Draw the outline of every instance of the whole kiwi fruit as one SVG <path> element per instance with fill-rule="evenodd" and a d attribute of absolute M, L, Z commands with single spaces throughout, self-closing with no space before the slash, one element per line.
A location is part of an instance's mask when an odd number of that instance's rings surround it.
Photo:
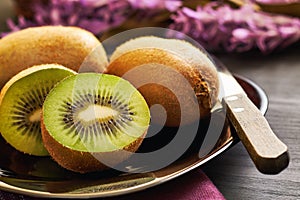
<path fill-rule="evenodd" d="M 127 159 L 134 152 L 138 149 L 144 138 L 147 132 L 150 121 L 150 112 L 147 104 L 143 97 L 136 88 L 127 81 L 119 77 L 105 74 L 89 73 L 81 73 L 76 75 L 70 76 L 58 83 L 47 96 L 43 106 L 42 115 L 42 136 L 44 144 L 49 153 L 54 160 L 63 167 L 74 172 L 84 173 L 104 170 L 112 167 Z"/>
<path fill-rule="evenodd" d="M 68 76 L 76 74 L 76 72 L 68 68 L 55 64 L 44 64 L 31 67 L 23 70 L 11 78 L 2 89 L 0 95 L 0 117 L 1 121 L 0 126 L 0 131 L 3 138 L 12 146 L 19 151 L 28 154 L 38 156 L 45 156 L 49 155 L 42 142 L 40 123 L 41 117 L 42 106 L 45 98 L 54 85 Z"/>
<path fill-rule="evenodd" d="M 62 65 L 76 71 L 78 71 L 82 63 L 89 54 L 97 47 L 97 52 L 98 58 L 101 62 L 102 67 L 107 64 L 107 57 L 102 45 L 96 37 L 91 33 L 83 29 L 77 27 L 57 26 L 42 26 L 40 27 L 33 27 L 14 32 L 4 37 L 0 41 L 0 89 L 12 77 L 19 72 L 34 65 L 47 64 L 54 63 Z M 91 71 L 97 71 L 97 69 L 91 69 Z"/>
<path fill-rule="evenodd" d="M 109 64 L 104 73 L 116 75 L 126 79 L 136 86 L 145 98 L 150 107 L 157 104 L 163 106 L 166 112 L 166 116 L 161 111 L 157 112 L 151 109 L 151 122 L 173 127 L 190 124 L 202 118 L 209 116 L 212 108 L 215 104 L 217 99 L 219 87 L 218 75 L 215 66 L 207 54 L 202 51 L 197 47 L 186 41 L 177 39 L 168 39 L 151 36 L 144 36 L 132 39 L 118 46 L 111 56 Z"/>

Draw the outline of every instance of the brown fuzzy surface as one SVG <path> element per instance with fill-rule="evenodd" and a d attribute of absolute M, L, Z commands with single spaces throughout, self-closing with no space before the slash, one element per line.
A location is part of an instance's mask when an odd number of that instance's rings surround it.
<path fill-rule="evenodd" d="M 117 75 L 126 79 L 136 86 L 145 98 L 149 106 L 159 104 L 163 106 L 167 113 L 166 126 L 178 126 L 181 124 L 189 124 L 199 119 L 199 113 L 195 113 L 195 105 L 199 106 L 200 114 L 200 118 L 203 118 L 210 114 L 210 110 L 216 101 L 218 93 L 218 77 L 216 71 L 205 65 L 193 66 L 187 61 L 169 51 L 156 48 L 142 48 L 127 52 L 112 61 L 108 66 L 105 73 Z M 151 113 L 151 121 L 159 124 L 164 121 L 162 116 L 159 114 Z M 173 95 L 175 90 L 177 96 Z M 189 85 L 183 83 L 187 81 Z M 181 99 L 179 104 L 178 99 Z M 150 84 L 143 84 L 148 82 Z M 172 88 L 174 89 L 172 93 Z"/>
<path fill-rule="evenodd" d="M 139 147 L 140 146 L 147 131 L 138 139 L 121 150 L 110 152 L 102 152 L 96 153 L 84 152 L 73 150 L 69 148 L 65 147 L 57 141 L 50 135 L 45 126 L 42 119 L 41 124 L 42 136 L 43 142 L 50 155 L 58 164 L 64 168 L 75 172 L 84 173 L 99 171 L 102 171 L 110 168 L 124 161 L 129 158 L 132 152 L 136 152 Z"/>
<path fill-rule="evenodd" d="M 77 71 L 86 57 L 98 46 L 101 45 L 98 39 L 91 33 L 82 29 L 74 27 L 52 26 L 44 26 L 42 27 L 28 28 L 13 33 L 5 37 L 0 40 L 0 88 L 13 76 L 22 70 L 30 67 L 34 65 L 56 63 Z"/>

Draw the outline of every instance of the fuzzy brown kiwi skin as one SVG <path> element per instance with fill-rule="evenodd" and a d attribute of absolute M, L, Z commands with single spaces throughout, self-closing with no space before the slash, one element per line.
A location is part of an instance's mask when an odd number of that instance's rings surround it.
<path fill-rule="evenodd" d="M 56 63 L 77 71 L 86 57 L 97 47 L 101 44 L 97 38 L 91 33 L 78 27 L 52 26 L 43 26 L 39 27 L 36 27 L 24 29 L 10 34 L 0 40 L 0 89 L 12 77 L 19 72 L 34 65 Z M 103 55 L 105 59 L 107 55 Z"/>
<path fill-rule="evenodd" d="M 86 173 L 106 170 L 112 168 L 104 164 L 99 161 L 100 160 L 104 160 L 109 163 L 110 166 L 116 165 L 124 161 L 129 158 L 130 154 L 129 152 L 133 153 L 137 151 L 143 140 L 147 132 L 147 129 L 143 135 L 132 143 L 120 150 L 109 152 L 94 153 L 77 151 L 65 147 L 54 139 L 49 133 L 46 128 L 43 122 L 43 116 L 41 119 L 41 129 L 43 142 L 45 147 L 48 151 L 50 155 L 58 164 L 64 168 L 74 172 L 82 173 L 82 174 Z M 97 159 L 95 158 L 100 158 L 99 160 Z"/>
<path fill-rule="evenodd" d="M 189 63 L 178 56 L 166 50 L 155 48 L 140 48 L 125 53 L 112 61 L 106 69 L 105 73 L 116 75 L 125 78 L 134 85 L 140 81 L 137 79 L 142 79 L 146 77 L 151 77 L 151 73 L 143 72 L 138 76 L 126 76 L 125 74 L 132 69 L 136 67 L 151 63 L 164 65 L 176 70 L 186 78 L 193 89 L 198 101 L 200 112 L 200 117 L 204 118 L 210 115 L 211 109 L 217 100 L 219 84 L 217 74 L 214 70 L 209 67 L 204 65 L 200 66 L 194 66 Z M 167 110 L 167 117 L 166 126 L 176 126 L 189 124 L 199 119 L 192 116 L 192 115 L 185 117 L 184 121 L 181 121 L 180 105 L 172 92 L 163 87 L 156 84 L 148 84 L 139 88 L 138 89 L 146 100 L 149 106 L 156 104 L 161 104 Z M 157 117 L 151 118 L 152 122 L 160 124 L 163 120 L 156 116 Z M 174 82 L 173 77 L 166 76 L 164 76 L 165 81 L 169 81 Z M 183 105 L 186 112 L 194 112 L 188 107 L 190 106 Z M 185 91 L 179 91 L 179 93 L 183 93 Z M 157 70 L 159 70 L 158 66 Z"/>

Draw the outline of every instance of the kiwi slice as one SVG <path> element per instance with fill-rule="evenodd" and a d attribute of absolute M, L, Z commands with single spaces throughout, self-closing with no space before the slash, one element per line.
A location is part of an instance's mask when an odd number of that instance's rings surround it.
<path fill-rule="evenodd" d="M 62 81 L 53 88 L 47 97 L 43 105 L 42 134 L 44 143 L 51 156 L 64 168 L 77 172 L 83 173 L 103 170 L 113 166 L 127 159 L 131 152 L 135 152 L 140 145 L 148 129 L 150 121 L 150 112 L 146 102 L 143 97 L 134 86 L 127 81 L 119 77 L 113 75 L 92 73 L 81 73 L 67 78 Z"/>
<path fill-rule="evenodd" d="M 20 151 L 31 155 L 42 156 L 50 155 L 44 147 L 42 141 L 40 125 L 40 117 L 43 103 L 46 96 L 55 84 L 62 79 L 75 73 L 77 73 L 62 66 L 54 64 L 49 64 L 47 65 L 40 65 L 32 67 L 20 72 L 9 81 L 6 84 L 1 91 L 0 98 L 0 116 L 1 120 L 0 127 L 0 131 L 3 137 L 11 146 Z"/>

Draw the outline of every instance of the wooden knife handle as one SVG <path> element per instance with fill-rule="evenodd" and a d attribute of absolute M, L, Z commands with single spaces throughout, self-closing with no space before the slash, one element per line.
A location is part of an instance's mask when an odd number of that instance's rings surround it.
<path fill-rule="evenodd" d="M 227 115 L 229 119 L 233 125 L 240 139 L 244 145 L 251 157 L 256 166 L 259 171 L 265 174 L 276 174 L 280 172 L 288 166 L 289 160 L 288 149 L 286 145 L 277 138 L 264 116 L 262 114 L 246 95 L 242 94 L 237 94 L 239 95 L 235 95 L 223 98 L 223 105 L 225 105 L 227 110 Z"/>

